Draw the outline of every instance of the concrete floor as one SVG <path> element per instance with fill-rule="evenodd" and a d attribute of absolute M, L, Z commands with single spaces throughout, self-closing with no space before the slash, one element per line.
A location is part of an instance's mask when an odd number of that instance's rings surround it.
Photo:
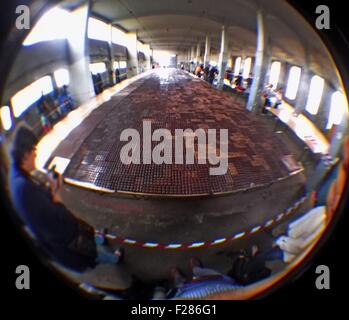
<path fill-rule="evenodd" d="M 222 196 L 199 197 L 190 199 L 125 196 L 97 192 L 65 184 L 63 197 L 65 205 L 76 215 L 97 228 L 108 228 L 110 232 L 124 238 L 130 238 L 142 242 L 154 242 L 162 244 L 204 242 L 222 238 L 230 238 L 240 232 L 246 232 L 277 216 L 303 195 L 307 171 L 312 169 L 309 163 L 304 172 L 289 176 L 283 170 L 283 181 L 266 181 L 262 187 L 252 188 Z M 90 272 L 85 280 L 105 288 L 126 288 L 131 275 L 135 275 L 146 283 L 153 284 L 169 276 L 169 270 L 175 266 L 181 267 L 185 272 L 190 273 L 188 262 L 191 256 L 198 256 L 206 266 L 226 273 L 231 266 L 231 253 L 242 248 L 250 248 L 253 243 L 264 249 L 270 246 L 272 239 L 271 230 L 263 231 L 220 245 L 194 249 L 165 250 L 146 248 L 124 244 L 126 258 L 123 265 L 115 266 L 110 273 L 104 267 L 96 273 Z M 95 128 L 105 124 L 105 115 L 122 106 L 124 101 L 132 92 L 136 94 L 142 92 L 139 88 L 147 85 L 147 81 L 155 79 L 151 76 L 135 82 L 91 114 L 57 149 L 53 155 L 71 158 L 78 157 L 88 149 L 82 147 L 93 137 Z M 263 134 L 272 136 L 281 149 L 299 158 L 303 150 L 287 133 L 277 135 L 273 131 L 273 119 L 260 115 L 253 115 L 253 121 L 264 130 Z M 230 107 L 241 108 L 243 101 L 232 97 L 230 93 L 222 92 L 207 87 L 201 80 L 196 80 L 195 86 L 201 87 L 210 93 L 214 91 L 214 98 L 234 103 Z M 310 205 L 307 200 L 293 215 L 296 215 L 308 209 Z M 179 77 L 186 83 L 192 81 L 184 74 Z M 273 150 L 263 150 L 262 155 L 275 154 Z M 232 117 L 239 117 L 242 111 L 232 113 Z M 121 246 L 118 242 L 111 243 L 114 247 Z M 274 271 L 283 266 L 275 265 Z M 78 279 L 78 275 L 70 275 Z M 279 225 L 275 224 L 271 229 Z"/>

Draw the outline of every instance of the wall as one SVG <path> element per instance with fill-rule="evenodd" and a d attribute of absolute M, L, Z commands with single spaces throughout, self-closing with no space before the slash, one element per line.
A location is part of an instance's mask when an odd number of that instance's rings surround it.
<path fill-rule="evenodd" d="M 13 68 L 10 73 L 3 99 L 5 101 L 9 101 L 14 94 L 36 80 L 48 74 L 52 74 L 57 69 L 67 66 L 67 44 L 66 40 L 57 40 L 55 41 L 41 42 L 29 47 L 22 47 L 22 49 L 19 53 L 14 63 Z"/>
<path fill-rule="evenodd" d="M 90 59 L 91 63 L 97 62 L 108 61 L 110 56 L 109 44 L 106 42 L 93 39 L 88 39 L 88 43 Z"/>

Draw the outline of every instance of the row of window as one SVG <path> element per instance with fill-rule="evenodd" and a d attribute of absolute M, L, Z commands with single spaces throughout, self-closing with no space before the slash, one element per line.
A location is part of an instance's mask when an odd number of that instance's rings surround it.
<path fill-rule="evenodd" d="M 75 15 L 66 10 L 55 7 L 44 14 L 40 19 L 26 38 L 23 43 L 24 46 L 29 46 L 44 41 L 49 41 L 61 39 L 67 39 L 72 30 L 76 28 L 76 23 L 75 19 L 80 19 L 79 15 Z M 94 18 L 89 18 L 88 23 L 88 37 L 92 39 L 96 39 L 122 45 L 128 42 L 126 33 L 99 20 Z"/>
<path fill-rule="evenodd" d="M 90 72 L 93 74 L 103 73 L 107 71 L 106 64 L 103 62 L 97 62 L 99 63 L 94 63 L 89 65 Z M 113 70 L 120 69 L 126 69 L 127 67 L 127 62 L 125 61 L 114 61 L 113 66 Z"/>
<path fill-rule="evenodd" d="M 51 76 L 47 75 L 35 81 L 15 94 L 11 99 L 11 104 L 13 107 L 13 112 L 15 117 L 17 118 L 31 105 L 40 99 L 42 95 L 46 95 L 52 92 L 54 89 Z M 54 77 L 56 84 L 58 88 L 62 87 L 65 85 L 69 85 L 70 80 L 69 73 L 67 69 L 59 69 L 54 72 Z"/>
<path fill-rule="evenodd" d="M 20 117 L 27 108 L 40 99 L 42 95 L 50 94 L 54 89 L 51 76 L 47 75 L 35 81 L 15 94 L 11 99 L 11 104 L 13 108 L 13 113 L 16 118 Z M 53 73 L 54 79 L 57 87 L 60 88 L 65 85 L 69 85 L 70 81 L 69 71 L 63 68 L 57 70 Z M 2 123 L 2 125 L 5 130 L 9 130 L 12 126 L 11 114 L 9 106 L 5 106 L 0 109 L 0 116 Z M 107 72 L 106 63 L 100 62 L 98 63 L 93 63 L 89 65 L 90 72 L 94 74 Z M 115 61 L 113 65 L 114 69 L 123 69 L 127 68 L 127 61 Z"/>
<path fill-rule="evenodd" d="M 49 41 L 63 39 L 68 39 L 72 34 L 71 30 L 75 30 L 77 25 L 75 19 L 81 19 L 80 15 L 75 15 L 67 10 L 61 9 L 56 7 L 48 11 L 42 16 L 24 41 L 22 45 L 29 46 L 44 41 Z M 88 20 L 88 38 L 116 44 L 124 46 L 128 46 L 129 41 L 132 41 L 126 33 L 100 20 L 90 17 Z M 138 41 L 138 50 L 150 55 L 149 48 L 145 46 L 140 42 Z"/>
<path fill-rule="evenodd" d="M 42 95 L 46 95 L 50 93 L 54 90 L 51 76 L 47 75 L 35 81 L 21 90 L 16 93 L 11 99 L 11 103 L 14 117 L 19 118 L 28 108 L 42 97 Z M 57 87 L 60 88 L 65 85 L 69 85 L 70 80 L 69 73 L 67 69 L 59 69 L 54 72 L 54 77 Z M 3 129 L 7 131 L 12 127 L 12 121 L 11 114 L 9 106 L 3 106 L 0 110 L 0 115 Z"/>
<path fill-rule="evenodd" d="M 51 93 L 53 90 L 52 76 L 47 75 L 35 81 L 15 94 L 11 99 L 11 103 L 13 110 L 14 117 L 18 118 L 30 106 L 37 101 L 44 95 Z M 59 69 L 54 72 L 54 77 L 57 87 L 60 88 L 65 85 L 69 85 L 70 79 L 68 70 L 64 69 Z M 3 106 L 0 110 L 0 114 L 2 126 L 7 132 L 12 126 L 12 120 L 10 108 L 9 106 Z"/>
<path fill-rule="evenodd" d="M 252 58 L 249 57 L 245 59 L 244 58 L 243 65 L 242 64 L 242 59 L 243 58 L 239 57 L 235 59 L 234 75 L 236 76 L 240 74 L 240 70 L 243 70 L 242 75 L 244 79 L 247 79 L 249 76 L 251 71 L 252 63 Z"/>
<path fill-rule="evenodd" d="M 309 92 L 305 109 L 308 112 L 313 115 L 318 114 L 319 109 L 323 96 L 325 80 L 319 76 L 315 75 L 311 78 Z M 344 94 L 338 91 L 332 93 L 330 112 L 326 129 L 331 129 L 333 125 L 339 125 L 341 122 L 348 107 Z M 286 88 L 285 97 L 290 100 L 294 100 L 296 99 L 300 84 L 302 72 L 301 68 L 297 66 L 291 66 L 289 73 Z M 245 59 L 242 66 L 242 57 L 236 57 L 235 62 L 234 75 L 238 75 L 243 70 L 242 74 L 245 79 L 249 77 L 252 63 L 252 59 L 250 57 Z M 274 61 L 271 66 L 269 79 L 269 83 L 272 84 L 274 89 L 276 89 L 278 85 L 281 72 L 281 61 Z"/>

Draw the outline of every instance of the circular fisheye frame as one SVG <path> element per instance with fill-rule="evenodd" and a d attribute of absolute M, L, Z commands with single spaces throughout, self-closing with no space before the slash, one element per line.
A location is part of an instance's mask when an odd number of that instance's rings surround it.
<path fill-rule="evenodd" d="M 8 50 L 1 52 L 1 175 L 6 197 L 12 209 L 11 217 L 45 263 L 86 296 L 104 299 L 128 300 L 193 299 L 251 299 L 282 285 L 290 276 L 301 270 L 307 260 L 319 247 L 339 216 L 338 210 L 347 179 L 349 161 L 348 102 L 340 71 L 316 29 L 326 28 L 329 17 L 324 6 L 319 20 L 311 26 L 290 4 L 282 0 L 244 0 L 190 1 L 186 0 L 118 1 L 107 0 L 95 1 L 66 0 L 53 4 L 36 1 L 16 8 L 16 20 L 6 42 Z"/>

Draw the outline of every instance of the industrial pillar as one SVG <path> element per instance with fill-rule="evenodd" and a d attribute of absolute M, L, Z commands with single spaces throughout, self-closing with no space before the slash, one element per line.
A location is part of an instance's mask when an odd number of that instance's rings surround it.
<path fill-rule="evenodd" d="M 193 45 L 191 48 L 191 52 L 190 67 L 190 71 L 191 73 L 195 71 L 195 66 L 194 62 L 195 56 L 195 48 Z"/>
<path fill-rule="evenodd" d="M 267 71 L 270 64 L 270 52 L 267 45 L 267 38 L 265 33 L 264 16 L 262 10 L 258 10 L 257 15 L 257 45 L 255 57 L 255 62 L 253 72 L 254 76 L 248 101 L 246 106 L 247 110 L 251 112 L 256 110 L 258 106 L 261 106 L 261 99 L 262 93 L 264 89 Z"/>
<path fill-rule="evenodd" d="M 146 52 L 144 52 L 146 60 L 145 69 L 145 71 L 153 69 L 152 68 L 151 53 L 152 51 L 149 44 L 145 45 L 144 46 Z"/>
<path fill-rule="evenodd" d="M 110 29 L 110 41 L 108 42 L 109 50 L 109 60 L 107 64 L 108 75 L 108 79 L 109 83 L 111 86 L 115 84 L 116 81 L 115 80 L 114 59 L 114 55 L 113 44 L 111 40 L 112 38 L 112 29 Z"/>
<path fill-rule="evenodd" d="M 195 48 L 193 45 L 191 48 L 191 60 L 192 62 L 195 58 Z"/>
<path fill-rule="evenodd" d="M 139 67 L 138 62 L 137 38 L 137 33 L 129 33 L 131 34 L 127 34 L 128 39 L 127 44 L 128 57 L 127 76 L 129 78 L 134 76 L 138 74 Z"/>
<path fill-rule="evenodd" d="M 197 45 L 196 56 L 197 64 L 201 63 L 200 62 L 201 52 L 201 46 L 199 42 Z"/>
<path fill-rule="evenodd" d="M 340 158 L 340 154 L 343 149 L 343 141 L 347 135 L 348 129 L 348 122 L 349 118 L 348 116 L 348 112 L 346 111 L 343 116 L 343 118 L 340 124 L 335 126 L 332 130 L 333 130 L 332 137 L 329 142 L 329 147 L 328 154 L 332 161 L 337 158 Z M 307 193 L 309 193 L 319 187 L 319 186 L 328 173 L 329 167 L 328 162 L 327 164 L 324 157 L 322 161 L 318 161 L 317 165 L 307 179 L 306 185 L 306 189 Z"/>
<path fill-rule="evenodd" d="M 227 28 L 224 24 L 222 27 L 221 44 L 221 49 L 219 57 L 218 68 L 219 72 L 218 79 L 218 88 L 223 88 L 224 80 L 225 73 L 228 61 L 228 32 Z"/>
<path fill-rule="evenodd" d="M 90 60 L 89 56 L 87 32 L 88 21 L 90 8 L 88 4 L 85 4 L 71 13 L 72 18 L 74 21 L 74 28 L 71 29 L 68 35 L 68 54 L 69 68 L 70 82 L 69 89 L 72 96 L 77 104 L 81 104 L 95 95 L 91 74 L 89 68 Z"/>
<path fill-rule="evenodd" d="M 205 46 L 204 63 L 204 67 L 207 67 L 209 65 L 210 61 L 210 54 L 211 40 L 209 35 L 208 34 L 206 35 Z"/>

